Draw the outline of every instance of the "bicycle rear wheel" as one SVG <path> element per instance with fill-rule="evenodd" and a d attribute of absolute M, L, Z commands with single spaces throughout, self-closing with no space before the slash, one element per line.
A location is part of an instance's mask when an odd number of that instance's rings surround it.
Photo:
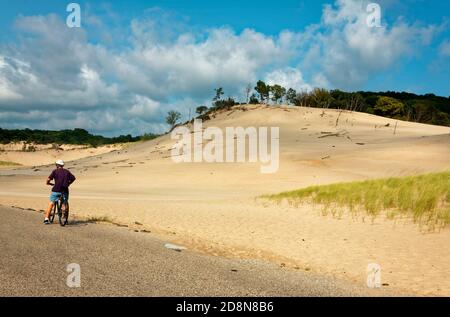
<path fill-rule="evenodd" d="M 60 201 L 58 203 L 58 212 L 59 222 L 62 227 L 66 226 L 68 223 L 68 214 L 66 219 L 64 219 L 63 214 L 62 207 L 63 203 Z M 67 206 L 66 207 L 67 209 Z"/>

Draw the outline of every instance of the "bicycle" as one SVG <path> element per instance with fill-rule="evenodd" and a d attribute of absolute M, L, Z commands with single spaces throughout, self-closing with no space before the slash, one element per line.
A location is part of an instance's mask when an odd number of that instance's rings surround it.
<path fill-rule="evenodd" d="M 66 226 L 68 223 L 68 215 L 67 213 L 67 217 L 64 222 L 63 220 L 63 216 L 62 205 L 65 204 L 64 200 L 64 196 L 65 195 L 61 194 L 57 202 L 54 203 L 54 206 L 50 215 L 50 222 L 53 223 L 56 216 L 56 214 L 58 214 L 59 222 L 62 227 Z"/>

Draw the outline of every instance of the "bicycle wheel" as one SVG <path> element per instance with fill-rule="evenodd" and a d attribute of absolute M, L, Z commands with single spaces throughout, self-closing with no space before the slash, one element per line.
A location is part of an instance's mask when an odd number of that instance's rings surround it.
<path fill-rule="evenodd" d="M 68 217 L 64 220 L 62 208 L 63 202 L 61 201 L 59 201 L 58 206 L 58 212 L 59 222 L 62 227 L 66 226 L 68 223 Z M 67 209 L 67 206 L 66 207 Z"/>

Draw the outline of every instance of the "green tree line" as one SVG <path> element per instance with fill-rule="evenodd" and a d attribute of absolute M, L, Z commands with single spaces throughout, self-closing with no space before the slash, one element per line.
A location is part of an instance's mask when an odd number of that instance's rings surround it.
<path fill-rule="evenodd" d="M 266 104 L 270 105 L 287 104 L 304 107 L 327 108 L 362 112 L 402 120 L 437 125 L 450 126 L 450 97 L 441 97 L 433 94 L 417 95 L 412 93 L 387 91 L 388 92 L 347 92 L 339 90 L 329 90 L 321 88 L 316 88 L 310 91 L 304 91 L 298 92 L 291 88 L 287 88 L 277 84 L 269 85 L 260 80 L 252 90 L 250 85 L 245 88 L 247 101 L 239 103 L 230 97 L 223 99 L 224 92 L 222 88 L 215 89 L 215 95 L 212 101 L 212 107 L 203 106 L 197 107 L 196 112 L 201 119 L 208 120 L 211 114 L 222 109 L 229 109 L 235 105 L 244 104 Z"/>
<path fill-rule="evenodd" d="M 97 135 L 94 135 L 83 129 L 79 129 L 56 131 L 41 130 L 21 129 L 14 129 L 12 130 L 0 128 L 0 143 L 5 144 L 12 142 L 19 142 L 24 141 L 28 143 L 45 144 L 60 144 L 83 145 L 98 146 L 119 143 L 126 143 L 150 140 L 159 136 L 155 134 L 145 134 L 140 136 L 134 137 L 130 135 L 123 135 L 116 137 L 105 137 Z"/>

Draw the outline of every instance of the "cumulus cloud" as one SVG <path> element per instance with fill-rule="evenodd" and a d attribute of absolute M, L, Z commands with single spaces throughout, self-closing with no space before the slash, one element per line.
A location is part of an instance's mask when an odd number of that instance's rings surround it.
<path fill-rule="evenodd" d="M 136 19 L 131 22 L 130 47 L 120 51 L 108 49 L 104 46 L 91 44 L 85 31 L 67 28 L 62 20 L 53 15 L 30 17 L 20 17 L 15 24 L 20 40 L 2 53 L 0 61 L 0 109 L 6 111 L 14 110 L 20 113 L 38 115 L 50 128 L 81 127 L 100 132 L 109 131 L 114 125 L 119 132 L 124 116 L 128 122 L 135 122 L 137 126 L 123 125 L 125 132 L 135 132 L 156 127 L 161 131 L 165 112 L 172 108 L 180 109 L 190 107 L 209 98 L 216 87 L 223 86 L 230 95 L 236 94 L 247 84 L 256 80 L 264 69 L 286 64 L 293 55 L 296 34 L 286 31 L 275 37 L 268 36 L 249 29 L 238 34 L 229 28 L 209 29 L 200 34 L 189 32 L 180 33 L 163 29 L 151 19 Z M 0 121 L 4 126 L 6 119 L 4 114 Z M 47 116 L 49 108 L 53 111 L 53 116 Z M 161 35 L 174 34 L 161 40 Z M 18 125 L 9 121 L 6 126 Z M 24 118 L 24 126 L 31 122 Z M 180 103 L 189 99 L 190 104 Z M 57 119 L 60 115 L 65 117 Z"/>
<path fill-rule="evenodd" d="M 100 58 L 106 57 L 102 49 L 88 43 L 83 30 L 76 30 L 72 33 L 58 17 L 52 15 L 45 17 L 20 17 L 16 22 L 16 27 L 19 31 L 19 42 L 9 47 L 2 57 L 2 67 L 0 71 L 0 80 L 3 87 L 7 87 L 16 92 L 18 104 L 21 110 L 38 109 L 60 106 L 82 108 L 88 108 L 116 104 L 119 93 L 118 85 L 114 83 L 108 84 L 102 74 L 102 69 L 98 67 Z M 8 106 L 15 107 L 15 103 L 10 103 L 0 96 L 0 105 L 4 108 Z"/>
<path fill-rule="evenodd" d="M 346 0 L 339 0 L 333 5 L 325 5 L 322 17 L 321 23 L 310 28 L 307 32 L 309 40 L 309 47 L 304 55 L 302 66 L 319 75 L 318 82 L 327 83 L 332 87 L 347 89 L 357 89 L 371 76 L 385 70 L 396 63 L 413 56 L 421 46 L 428 45 L 432 39 L 440 30 L 440 26 L 431 25 L 423 27 L 413 24 L 409 24 L 400 18 L 390 27 L 385 23 L 380 27 L 368 27 L 367 22 L 367 16 L 366 7 L 369 1 Z"/>
<path fill-rule="evenodd" d="M 11 73 L 12 70 L 9 64 L 6 62 L 5 57 L 1 56 L 0 57 L 0 74 L 5 74 L 4 76 L 0 76 L 0 100 L 2 100 L 6 102 L 13 102 L 18 100 L 22 98 L 22 96 L 18 93 L 15 90 L 12 83 L 8 79 L 6 76 L 7 73 Z"/>
<path fill-rule="evenodd" d="M 310 84 L 306 83 L 300 70 L 293 68 L 288 68 L 284 69 L 278 69 L 271 72 L 266 75 L 265 80 L 270 85 L 278 84 L 284 87 L 292 88 L 298 91 L 311 91 L 312 87 Z"/>
<path fill-rule="evenodd" d="M 160 106 L 161 105 L 157 102 L 146 97 L 141 96 L 137 95 L 139 96 L 135 96 L 135 102 L 128 111 L 129 114 L 132 115 L 138 116 L 145 119 L 145 118 L 149 118 L 153 116 L 156 112 Z"/>
<path fill-rule="evenodd" d="M 284 32 L 277 38 L 272 38 L 251 30 L 245 30 L 241 33 L 237 34 L 229 28 L 211 29 L 199 40 L 192 34 L 182 34 L 172 42 L 155 43 L 151 45 L 138 43 L 132 51 L 117 58 L 117 73 L 129 88 L 152 97 L 162 100 L 173 94 L 186 93 L 198 97 L 205 97 L 205 89 L 209 95 L 213 87 L 222 86 L 231 94 L 236 92 L 239 87 L 256 79 L 259 71 L 267 66 L 279 63 L 284 64 L 288 61 L 292 52 L 289 32 Z M 147 28 L 139 27 L 139 32 L 135 35 L 135 43 L 147 38 L 141 36 L 142 30 Z M 141 22 L 133 21 L 136 26 Z"/>

